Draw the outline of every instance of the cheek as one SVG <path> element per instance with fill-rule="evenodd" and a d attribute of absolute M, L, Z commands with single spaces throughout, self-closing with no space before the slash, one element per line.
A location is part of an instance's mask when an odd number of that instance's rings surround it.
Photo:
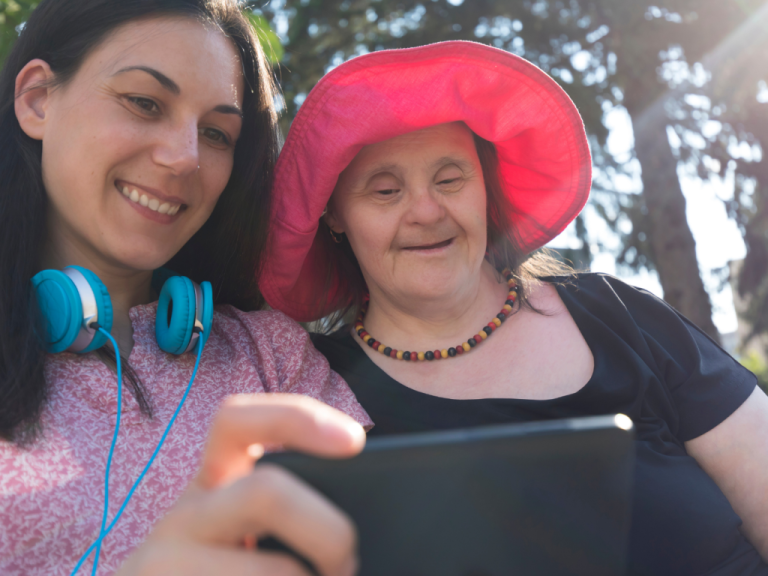
<path fill-rule="evenodd" d="M 108 115 L 98 102 L 91 105 L 73 105 L 64 113 L 57 114 L 47 129 L 43 144 L 42 167 L 43 179 L 50 196 L 54 199 L 63 195 L 80 198 L 100 192 L 106 183 L 113 168 L 140 151 L 145 137 L 131 122 L 117 122 L 114 114 Z M 84 108 L 90 111 L 84 115 Z"/>
<path fill-rule="evenodd" d="M 212 212 L 223 191 L 230 179 L 233 166 L 233 154 L 219 151 L 214 151 L 218 153 L 207 154 L 203 153 L 200 158 L 200 180 L 202 191 L 203 199 L 202 203 L 208 213 Z"/>
<path fill-rule="evenodd" d="M 479 239 L 485 242 L 487 235 L 487 204 L 484 190 L 478 190 L 473 194 L 468 196 L 461 204 L 455 212 L 468 236 Z"/>
<path fill-rule="evenodd" d="M 372 262 L 381 260 L 389 250 L 397 231 L 397 222 L 383 214 L 366 212 L 347 214 L 345 220 L 345 230 L 355 253 L 360 261 Z"/>

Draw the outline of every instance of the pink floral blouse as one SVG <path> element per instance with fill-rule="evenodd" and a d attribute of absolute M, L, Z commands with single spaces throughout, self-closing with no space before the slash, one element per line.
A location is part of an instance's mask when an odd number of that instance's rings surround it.
<path fill-rule="evenodd" d="M 42 416 L 43 436 L 27 450 L 0 440 L 0 575 L 68 575 L 98 534 L 102 516 L 104 472 L 116 416 L 116 375 L 92 354 L 78 355 L 66 353 L 47 357 L 46 377 L 50 387 L 49 401 Z M 226 395 L 260 392 L 286 392 L 308 395 L 344 411 L 365 426 L 372 423 L 347 386 L 313 347 L 303 329 L 279 312 L 241 312 L 229 306 L 220 306 L 215 313 L 212 333 L 205 347 L 194 385 L 161 451 L 116 526 L 103 543 L 98 574 L 112 574 L 179 496 L 196 472 L 211 419 Z M 113 517 L 156 446 L 191 377 L 195 359 L 192 353 L 178 357 L 162 352 L 155 342 L 154 329 L 156 303 L 131 309 L 135 345 L 128 360 L 148 392 L 154 413 L 152 420 L 143 414 L 124 383 L 123 414 L 111 471 L 109 520 Z M 90 574 L 92 562 L 88 560 L 78 573 Z"/>

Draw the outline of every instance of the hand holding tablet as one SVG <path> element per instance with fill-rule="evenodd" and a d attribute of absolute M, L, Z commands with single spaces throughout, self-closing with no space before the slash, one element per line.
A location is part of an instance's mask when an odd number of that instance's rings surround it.
<path fill-rule="evenodd" d="M 537 575 L 614 576 L 624 573 L 634 455 L 632 423 L 626 416 L 619 415 L 506 425 L 370 439 L 362 454 L 347 460 L 325 460 L 291 453 L 270 454 L 263 460 L 280 464 L 298 475 L 344 510 L 356 522 L 360 540 L 360 576 L 507 576 L 511 574 Z"/>

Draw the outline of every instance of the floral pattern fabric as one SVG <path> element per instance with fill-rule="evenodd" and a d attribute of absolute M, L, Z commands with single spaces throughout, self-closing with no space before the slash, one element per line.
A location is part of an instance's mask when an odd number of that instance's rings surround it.
<path fill-rule="evenodd" d="M 42 417 L 42 436 L 27 449 L 0 440 L 0 575 L 67 575 L 98 535 L 103 511 L 104 470 L 116 420 L 117 390 L 115 374 L 92 353 L 84 355 L 66 353 L 48 356 L 45 367 L 50 396 Z M 118 522 L 103 543 L 98 574 L 112 574 L 181 494 L 196 472 L 212 417 L 225 397 L 236 393 L 277 392 L 305 394 L 342 410 L 365 426 L 373 424 L 343 380 L 329 368 L 327 361 L 312 346 L 305 330 L 279 312 L 241 312 L 227 305 L 216 308 L 212 332 L 204 348 L 198 374 L 187 399 L 156 460 Z M 154 333 L 156 303 L 130 309 L 135 343 L 128 360 L 147 391 L 154 412 L 151 419 L 142 413 L 125 383 L 121 424 L 111 470 L 109 520 L 114 517 L 130 488 L 152 454 L 192 375 L 196 355 L 173 356 L 158 349 Z M 80 569 L 81 574 L 91 573 L 91 559 Z"/>

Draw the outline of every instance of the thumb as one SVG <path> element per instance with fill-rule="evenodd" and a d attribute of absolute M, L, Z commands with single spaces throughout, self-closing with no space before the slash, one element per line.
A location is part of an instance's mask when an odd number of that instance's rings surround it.
<path fill-rule="evenodd" d="M 322 456 L 340 458 L 353 456 L 361 450 L 365 443 L 365 433 L 362 427 L 350 417 L 335 409 L 309 397 L 291 394 L 254 394 L 228 397 L 216 415 L 210 430 L 199 473 L 194 483 L 204 489 L 211 489 L 231 482 L 251 472 L 255 461 L 262 455 L 264 445 L 277 445 Z"/>

